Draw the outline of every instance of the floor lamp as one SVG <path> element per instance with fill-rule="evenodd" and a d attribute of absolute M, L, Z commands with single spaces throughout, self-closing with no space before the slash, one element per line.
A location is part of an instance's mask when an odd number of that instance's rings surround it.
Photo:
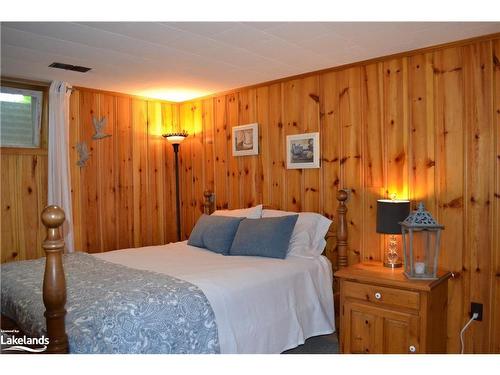
<path fill-rule="evenodd" d="M 177 231 L 177 240 L 180 241 L 181 239 L 180 213 L 180 205 L 179 182 L 179 175 L 178 156 L 179 146 L 182 141 L 188 136 L 187 132 L 183 131 L 182 132 L 172 133 L 163 134 L 162 136 L 167 139 L 168 142 L 172 144 L 174 152 L 175 164 L 175 170 L 176 192 L 176 209 Z"/>

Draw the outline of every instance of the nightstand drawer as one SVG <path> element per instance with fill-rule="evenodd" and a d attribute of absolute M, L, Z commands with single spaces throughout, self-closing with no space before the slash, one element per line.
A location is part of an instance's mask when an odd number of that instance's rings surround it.
<path fill-rule="evenodd" d="M 394 306 L 418 310 L 420 301 L 418 292 L 409 291 L 395 288 L 390 288 L 359 283 L 347 281 L 343 281 L 343 293 L 346 297 L 353 298 L 374 303 Z"/>

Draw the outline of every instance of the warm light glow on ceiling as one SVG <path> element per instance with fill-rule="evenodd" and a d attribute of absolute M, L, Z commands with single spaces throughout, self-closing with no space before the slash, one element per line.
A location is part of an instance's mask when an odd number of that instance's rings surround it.
<path fill-rule="evenodd" d="M 136 95 L 142 96 L 150 98 L 164 100 L 174 102 L 181 102 L 208 95 L 212 92 L 210 92 L 187 88 L 174 88 L 170 89 L 160 89 L 144 90 L 136 93 Z"/>

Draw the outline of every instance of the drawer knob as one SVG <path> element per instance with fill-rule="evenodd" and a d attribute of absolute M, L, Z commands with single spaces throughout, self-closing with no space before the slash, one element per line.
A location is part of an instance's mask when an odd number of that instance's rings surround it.
<path fill-rule="evenodd" d="M 410 346 L 409 347 L 409 351 L 413 353 L 416 352 L 416 347 L 412 345 Z"/>
<path fill-rule="evenodd" d="M 375 298 L 378 300 L 380 300 L 382 296 L 381 297 L 381 293 L 377 292 L 375 294 Z"/>

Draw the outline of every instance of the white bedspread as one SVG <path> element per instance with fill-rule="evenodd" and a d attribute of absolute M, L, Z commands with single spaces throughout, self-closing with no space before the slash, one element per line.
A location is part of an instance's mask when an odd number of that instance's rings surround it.
<path fill-rule="evenodd" d="M 221 350 L 222 353 L 280 353 L 303 343 L 307 337 L 331 333 L 335 330 L 332 288 L 332 273 L 329 261 L 323 256 L 313 259 L 308 259 L 291 256 L 284 260 L 258 257 L 224 256 L 202 249 L 190 246 L 185 241 L 166 245 L 113 251 L 94 255 L 102 259 L 134 268 L 153 271 L 166 274 L 188 281 L 200 287 L 208 299 L 216 316 Z"/>

